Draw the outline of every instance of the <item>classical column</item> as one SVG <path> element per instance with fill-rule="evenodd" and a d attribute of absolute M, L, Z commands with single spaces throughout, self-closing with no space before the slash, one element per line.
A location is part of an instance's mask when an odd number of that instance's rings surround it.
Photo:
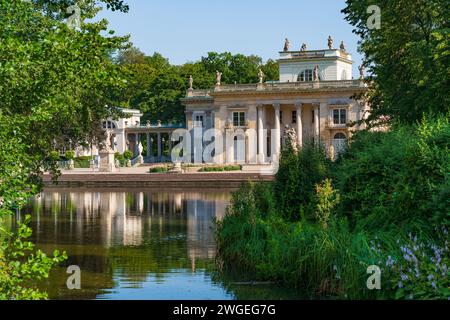
<path fill-rule="evenodd" d="M 139 133 L 135 133 L 135 147 L 134 149 L 136 150 L 134 150 L 136 157 L 139 153 L 138 149 L 139 147 Z"/>
<path fill-rule="evenodd" d="M 303 135 L 302 116 L 302 104 L 301 102 L 297 102 L 296 105 L 296 115 L 297 133 L 297 137 L 298 141 L 297 142 L 300 148 L 303 144 L 303 138 L 302 133 Z"/>
<path fill-rule="evenodd" d="M 168 139 L 169 151 L 169 155 L 168 155 L 170 160 L 172 160 L 172 150 L 173 146 L 172 139 L 172 134 L 170 133 L 168 133 L 168 137 L 169 141 Z"/>
<path fill-rule="evenodd" d="M 278 104 L 273 104 L 273 105 L 275 112 L 275 135 L 274 140 L 275 138 L 275 143 L 274 145 L 275 149 L 273 155 L 278 156 L 280 155 L 281 151 L 281 130 L 280 111 L 280 104 L 276 103 Z"/>
<path fill-rule="evenodd" d="M 258 144 L 258 163 L 262 164 L 263 162 L 264 164 L 264 137 L 263 118 L 264 106 L 259 104 L 258 109 L 258 138 L 257 136 Z"/>
<path fill-rule="evenodd" d="M 158 157 L 161 158 L 162 154 L 161 138 L 161 134 L 159 131 L 157 134 L 157 141 L 158 153 Z"/>
<path fill-rule="evenodd" d="M 150 133 L 147 133 L 147 156 L 149 159 L 152 155 L 151 150 L 152 152 L 152 146 L 150 140 Z"/>
<path fill-rule="evenodd" d="M 315 106 L 314 104 L 314 131 L 315 141 L 318 142 L 319 142 L 320 128 L 320 123 L 319 110 L 320 104 L 316 104 Z"/>
<path fill-rule="evenodd" d="M 248 127 L 246 131 L 246 137 L 247 135 L 246 144 L 248 153 L 248 157 L 247 164 L 253 164 L 257 163 L 257 131 L 256 133 L 257 125 L 257 105 L 250 105 L 248 109 Z"/>

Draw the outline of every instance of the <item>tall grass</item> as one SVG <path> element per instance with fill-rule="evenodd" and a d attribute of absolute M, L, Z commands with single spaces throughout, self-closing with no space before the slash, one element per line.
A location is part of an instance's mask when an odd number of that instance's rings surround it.
<path fill-rule="evenodd" d="M 313 145 L 306 145 L 298 155 L 287 152 L 283 153 L 278 174 L 273 184 L 247 184 L 234 194 L 226 215 L 217 225 L 216 235 L 219 255 L 225 271 L 240 271 L 251 274 L 256 281 L 277 281 L 287 286 L 299 288 L 312 297 L 325 297 L 363 299 L 382 298 L 407 298 L 446 299 L 450 296 L 450 256 L 448 233 L 450 213 L 448 206 L 450 157 L 448 153 L 450 128 L 448 120 L 429 120 L 412 127 L 399 128 L 394 133 L 362 133 L 337 164 L 330 164 L 324 157 L 323 151 Z M 382 290 L 368 290 L 367 285 L 367 266 L 377 265 L 382 270 Z M 437 237 L 438 231 L 445 236 Z M 332 178 L 337 180 L 333 187 Z M 332 174 L 333 169 L 340 174 Z"/>

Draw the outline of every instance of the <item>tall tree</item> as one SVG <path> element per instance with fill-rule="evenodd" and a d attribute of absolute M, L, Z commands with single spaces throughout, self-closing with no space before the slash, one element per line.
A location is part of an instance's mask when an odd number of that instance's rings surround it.
<path fill-rule="evenodd" d="M 368 67 L 373 90 L 369 92 L 369 99 L 372 105 L 372 113 L 368 120 L 388 119 L 410 123 L 420 119 L 423 114 L 447 113 L 450 109 L 450 7 L 447 0 L 347 0 L 347 6 L 342 12 L 346 14 L 346 18 L 354 27 L 354 32 L 361 37 L 360 46 L 360 51 L 365 54 L 365 63 Z M 381 22 L 380 26 L 375 22 Z"/>
<path fill-rule="evenodd" d="M 106 21 L 86 22 L 81 10 L 78 29 L 69 28 L 58 12 L 66 12 L 68 1 L 20 1 L 0 0 L 0 111 L 0 218 L 21 207 L 28 198 L 36 194 L 42 186 L 41 179 L 43 172 L 47 170 L 56 175 L 56 158 L 53 152 L 55 144 L 70 144 L 75 145 L 102 139 L 103 135 L 100 124 L 102 119 L 119 114 L 115 108 L 107 106 L 109 90 L 124 83 L 119 68 L 109 58 L 109 52 L 128 47 L 127 38 L 102 35 L 108 31 Z M 52 265 L 60 260 L 58 254 L 52 259 L 48 259 L 40 250 L 31 256 L 32 243 L 22 241 L 31 233 L 26 226 L 20 227 L 17 234 L 11 233 L 0 226 L 0 239 L 5 239 L 0 246 L 0 299 L 42 298 L 46 295 L 26 286 L 27 282 L 46 277 Z M 96 12 L 98 1 L 83 1 L 88 8 L 85 15 L 90 16 Z M 116 7 L 121 2 L 112 0 L 105 2 Z"/>

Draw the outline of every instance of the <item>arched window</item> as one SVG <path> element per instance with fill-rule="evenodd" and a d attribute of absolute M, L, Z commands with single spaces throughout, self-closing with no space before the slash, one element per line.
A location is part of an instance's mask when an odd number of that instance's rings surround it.
<path fill-rule="evenodd" d="M 335 134 L 333 140 L 334 156 L 335 158 L 340 154 L 345 151 L 345 150 L 347 146 L 347 138 L 345 134 L 340 132 Z"/>
<path fill-rule="evenodd" d="M 347 139 L 344 133 L 337 133 L 334 137 L 335 140 L 345 140 Z"/>
<path fill-rule="evenodd" d="M 313 70 L 309 69 L 306 70 L 301 72 L 298 77 L 298 81 L 301 82 L 309 82 L 313 81 Z"/>
<path fill-rule="evenodd" d="M 341 74 L 341 80 L 347 80 L 348 79 L 347 76 L 347 71 L 345 70 L 343 70 Z"/>
<path fill-rule="evenodd" d="M 103 124 L 103 129 L 116 129 L 116 126 L 114 122 L 112 121 L 104 121 Z"/>

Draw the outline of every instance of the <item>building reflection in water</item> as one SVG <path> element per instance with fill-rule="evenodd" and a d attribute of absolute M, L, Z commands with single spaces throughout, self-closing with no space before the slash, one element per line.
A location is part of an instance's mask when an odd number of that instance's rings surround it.
<path fill-rule="evenodd" d="M 54 191 L 48 190 L 30 202 L 33 209 L 33 227 L 35 234 L 35 239 L 38 244 L 59 244 L 98 245 L 107 249 L 113 247 L 137 247 L 145 245 L 147 241 L 178 239 L 182 239 L 186 250 L 186 255 L 191 261 L 194 270 L 196 259 L 211 259 L 215 256 L 214 233 L 212 229 L 214 219 L 221 219 L 224 215 L 230 199 L 230 192 L 197 192 L 193 191 L 175 192 L 162 192 L 157 190 L 121 191 L 96 191 L 80 190 Z"/>

